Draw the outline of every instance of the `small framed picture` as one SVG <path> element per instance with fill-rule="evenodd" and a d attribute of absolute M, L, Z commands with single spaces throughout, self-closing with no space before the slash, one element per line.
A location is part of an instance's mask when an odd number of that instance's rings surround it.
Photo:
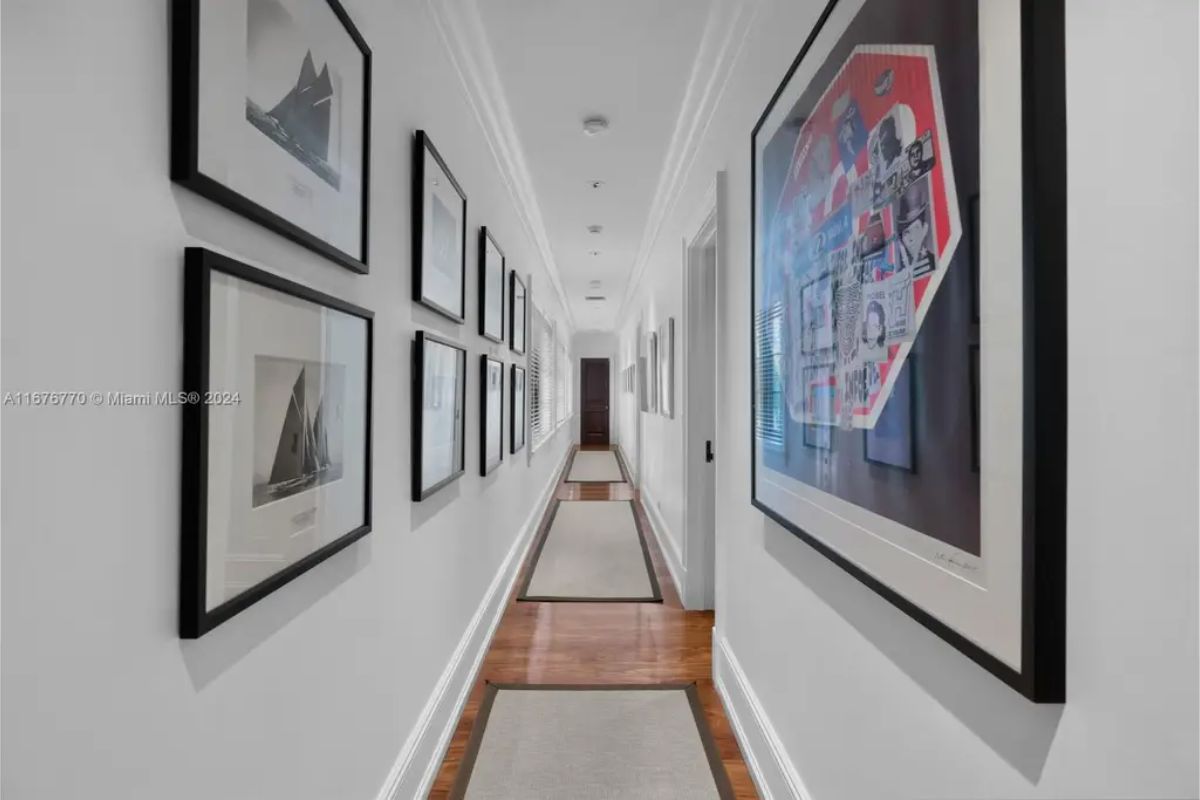
<path fill-rule="evenodd" d="M 510 453 L 515 454 L 524 448 L 526 439 L 526 422 L 527 418 L 526 397 L 526 369 L 513 363 L 510 367 L 510 390 L 511 394 L 510 407 Z"/>
<path fill-rule="evenodd" d="M 413 238 L 413 300 L 460 324 L 465 318 L 465 297 L 467 197 L 426 133 L 419 129 L 415 135 L 414 157 Z"/>
<path fill-rule="evenodd" d="M 514 269 L 509 275 L 510 283 L 510 313 L 509 317 L 510 329 L 510 348 L 520 354 L 526 353 L 527 317 L 527 291 L 526 286 Z"/>
<path fill-rule="evenodd" d="M 184 391 L 197 399 L 183 406 L 180 636 L 197 638 L 365 535 L 371 528 L 371 458 L 372 312 L 199 247 L 185 252 Z"/>
<path fill-rule="evenodd" d="M 503 459 L 503 382 L 504 364 L 499 360 L 482 354 L 480 358 L 481 374 L 480 403 L 480 475 L 485 476 L 499 466 Z"/>
<path fill-rule="evenodd" d="M 354 271 L 367 273 L 371 52 L 338 0 L 225 0 L 215 3 L 198 0 L 173 0 L 171 176 L 174 181 Z"/>
<path fill-rule="evenodd" d="M 675 318 L 670 318 L 660 327 L 659 336 L 659 346 L 660 350 L 659 361 L 660 410 L 661 414 L 669 418 L 675 418 L 674 407 L 675 339 Z"/>
<path fill-rule="evenodd" d="M 414 347 L 413 427 L 412 446 L 412 496 L 414 501 L 422 501 L 459 477 L 464 473 L 466 350 L 459 345 L 423 331 L 417 331 Z"/>
<path fill-rule="evenodd" d="M 479 298 L 479 332 L 483 337 L 498 343 L 504 342 L 504 307 L 506 275 L 505 256 L 486 227 L 480 227 Z"/>
<path fill-rule="evenodd" d="M 660 384 L 661 378 L 659 364 L 660 357 L 658 335 L 654 332 L 650 332 L 648 342 L 649 364 L 649 373 L 648 377 L 650 388 L 648 402 L 648 411 L 657 412 L 659 408 Z"/>
<path fill-rule="evenodd" d="M 917 357 L 911 353 L 900 368 L 894 387 L 873 428 L 864 429 L 863 436 L 864 457 L 866 461 L 915 473 L 917 469 L 916 452 L 916 409 L 913 374 Z"/>

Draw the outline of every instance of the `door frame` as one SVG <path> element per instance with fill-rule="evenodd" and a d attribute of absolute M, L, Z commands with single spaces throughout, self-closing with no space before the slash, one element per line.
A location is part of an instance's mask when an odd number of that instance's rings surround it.
<path fill-rule="evenodd" d="M 584 381 L 586 373 L 585 366 L 587 362 L 605 362 L 608 378 L 607 397 L 606 395 L 607 434 L 608 446 L 612 447 L 614 442 L 613 429 L 613 382 L 612 359 L 606 356 L 602 357 L 589 357 L 579 357 L 579 384 L 578 388 L 579 406 L 579 442 L 582 447 L 584 443 L 584 417 L 586 406 L 585 402 Z"/>
<path fill-rule="evenodd" d="M 706 462 L 705 441 L 712 441 L 715 457 L 722 453 L 717 441 L 717 409 L 716 381 L 719 371 L 718 356 L 721 331 L 716 313 L 719 306 L 717 299 L 718 276 L 723 265 L 721 232 L 725 229 L 722 217 L 725 192 L 725 172 L 718 172 L 704 194 L 685 228 L 681 243 L 683 268 L 682 339 L 683 343 L 681 409 L 683 430 L 684 500 L 683 551 L 684 585 L 681 589 L 683 604 L 689 610 L 715 608 L 716 564 L 715 462 Z M 704 276 L 704 253 L 711 247 L 714 253 L 711 276 Z M 705 288 L 711 292 L 711 308 L 705 308 Z"/>

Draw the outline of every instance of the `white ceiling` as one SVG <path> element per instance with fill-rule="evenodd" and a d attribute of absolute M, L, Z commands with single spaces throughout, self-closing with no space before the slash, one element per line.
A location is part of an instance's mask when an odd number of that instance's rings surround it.
<path fill-rule="evenodd" d="M 613 329 L 637 254 L 709 10 L 709 0 L 485 0 L 476 6 L 524 156 L 576 329 Z M 582 133 L 583 119 L 597 113 L 610 119 L 608 132 L 591 138 Z M 606 295 L 605 303 L 586 302 L 584 296 Z M 603 225 L 603 234 L 589 234 L 588 225 Z M 594 179 L 605 183 L 598 191 L 589 185 Z M 599 279 L 599 289 L 589 283 Z"/>

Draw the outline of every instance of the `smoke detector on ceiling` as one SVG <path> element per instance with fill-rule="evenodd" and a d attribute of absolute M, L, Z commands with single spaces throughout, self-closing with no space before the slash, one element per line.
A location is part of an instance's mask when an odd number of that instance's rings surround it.
<path fill-rule="evenodd" d="M 584 118 L 583 125 L 584 134 L 590 137 L 596 136 L 605 132 L 609 127 L 609 123 L 608 119 L 599 115 Z"/>
<path fill-rule="evenodd" d="M 588 228 L 589 233 L 596 235 L 600 234 L 603 230 L 603 226 L 599 225 L 589 225 Z"/>

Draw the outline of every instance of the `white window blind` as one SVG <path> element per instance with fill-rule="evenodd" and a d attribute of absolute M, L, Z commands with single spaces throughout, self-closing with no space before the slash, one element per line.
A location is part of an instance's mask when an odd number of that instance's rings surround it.
<path fill-rule="evenodd" d="M 530 431 L 531 447 L 534 451 L 547 440 L 556 427 L 555 414 L 556 355 L 554 330 L 552 325 L 535 305 L 530 302 L 530 338 L 528 354 L 530 411 Z"/>
<path fill-rule="evenodd" d="M 557 420 L 559 425 L 567 420 L 571 412 L 571 392 L 573 383 L 568 350 L 566 344 L 566 337 L 556 328 L 556 357 L 557 395 Z"/>

